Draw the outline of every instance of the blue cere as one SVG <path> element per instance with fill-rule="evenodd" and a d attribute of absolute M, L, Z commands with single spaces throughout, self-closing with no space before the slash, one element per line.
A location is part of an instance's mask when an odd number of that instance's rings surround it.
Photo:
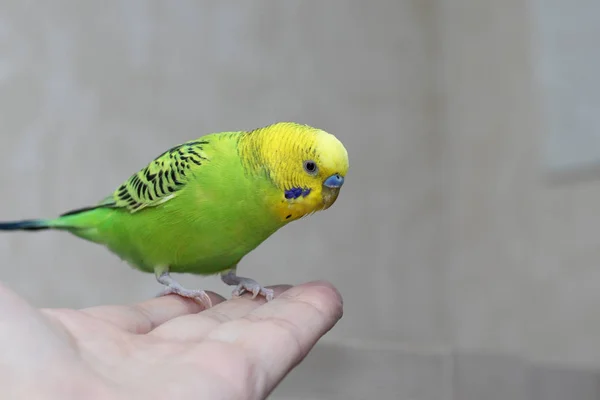
<path fill-rule="evenodd" d="M 331 188 L 339 188 L 343 185 L 344 181 L 344 179 L 341 175 L 337 174 L 334 174 L 326 179 L 324 183 L 325 186 Z"/>

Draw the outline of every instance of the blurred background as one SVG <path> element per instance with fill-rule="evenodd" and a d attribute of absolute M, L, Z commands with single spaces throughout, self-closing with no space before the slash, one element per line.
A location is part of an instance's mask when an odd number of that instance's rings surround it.
<path fill-rule="evenodd" d="M 166 148 L 209 132 L 251 129 L 287 119 L 329 130 L 347 145 L 351 168 L 339 200 L 330 210 L 287 226 L 244 259 L 238 270 L 266 284 L 328 279 L 339 288 L 345 299 L 345 317 L 272 395 L 272 399 L 541 400 L 600 400 L 600 167 L 600 86 L 598 48 L 600 3 L 589 0 L 503 0 L 287 1 L 98 1 L 56 0 L 52 2 L 5 0 L 0 3 L 0 166 L 1 220 L 53 215 L 97 202 Z M 133 270 L 103 248 L 62 233 L 0 235 L 2 281 L 38 307 L 77 307 L 142 301 L 161 289 L 153 277 Z M 179 277 L 184 284 L 228 295 L 231 291 L 216 278 Z"/>

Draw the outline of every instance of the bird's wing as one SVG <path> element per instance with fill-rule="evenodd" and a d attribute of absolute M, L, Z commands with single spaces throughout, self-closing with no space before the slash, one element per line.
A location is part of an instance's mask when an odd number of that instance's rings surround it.
<path fill-rule="evenodd" d="M 161 154 L 144 168 L 132 176 L 126 181 L 109 196 L 100 203 L 101 206 L 127 209 L 131 214 L 147 207 L 153 207 L 163 203 L 177 196 L 179 192 L 199 170 L 201 166 L 209 161 L 203 150 L 203 146 L 209 143 L 204 140 L 194 140 L 174 147 Z"/>

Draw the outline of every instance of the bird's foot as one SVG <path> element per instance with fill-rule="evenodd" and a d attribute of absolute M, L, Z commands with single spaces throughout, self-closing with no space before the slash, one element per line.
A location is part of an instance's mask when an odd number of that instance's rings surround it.
<path fill-rule="evenodd" d="M 195 290 L 183 288 L 175 288 L 170 286 L 166 286 L 164 290 L 157 295 L 157 297 L 164 296 L 170 294 L 176 294 L 183 297 L 190 298 L 201 303 L 205 308 L 209 308 L 212 306 L 212 302 L 210 298 L 207 293 L 203 290 Z"/>
<path fill-rule="evenodd" d="M 252 299 L 256 298 L 257 294 L 264 296 L 267 301 L 273 300 L 274 296 L 274 290 L 262 287 L 259 283 L 251 279 L 247 278 L 241 278 L 240 281 L 232 293 L 233 297 L 238 297 L 242 295 L 246 292 L 252 293 Z"/>
<path fill-rule="evenodd" d="M 252 293 L 252 299 L 256 298 L 260 293 L 268 302 L 274 299 L 274 290 L 262 287 L 259 283 L 252 279 L 237 276 L 234 271 L 230 271 L 221 275 L 223 282 L 231 286 L 235 285 L 237 287 L 232 291 L 232 296 L 239 297 L 247 292 Z"/>
<path fill-rule="evenodd" d="M 164 290 L 160 292 L 157 296 L 158 297 L 164 296 L 170 294 L 176 294 L 180 296 L 192 299 L 198 302 L 203 305 L 205 309 L 212 307 L 212 302 L 210 298 L 207 293 L 203 290 L 199 290 L 187 289 L 170 277 L 168 273 L 164 273 L 156 279 L 165 286 Z"/>

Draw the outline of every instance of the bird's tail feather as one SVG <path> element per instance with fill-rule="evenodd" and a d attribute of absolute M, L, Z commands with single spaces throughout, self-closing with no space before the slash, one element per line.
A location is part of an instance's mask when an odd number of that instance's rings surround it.
<path fill-rule="evenodd" d="M 5 230 L 7 231 L 20 230 L 32 231 L 49 229 L 53 228 L 48 220 L 38 219 L 32 220 L 11 221 L 7 222 L 0 222 L 0 231 Z"/>
<path fill-rule="evenodd" d="M 51 229 L 62 230 L 73 232 L 90 228 L 89 223 L 85 220 L 85 216 L 97 209 L 107 207 L 103 204 L 94 206 L 81 208 L 69 211 L 62 214 L 57 218 L 43 219 L 35 219 L 15 221 L 8 221 L 4 222 L 0 221 L 0 231 L 13 231 L 20 230 L 31 231 Z"/>

